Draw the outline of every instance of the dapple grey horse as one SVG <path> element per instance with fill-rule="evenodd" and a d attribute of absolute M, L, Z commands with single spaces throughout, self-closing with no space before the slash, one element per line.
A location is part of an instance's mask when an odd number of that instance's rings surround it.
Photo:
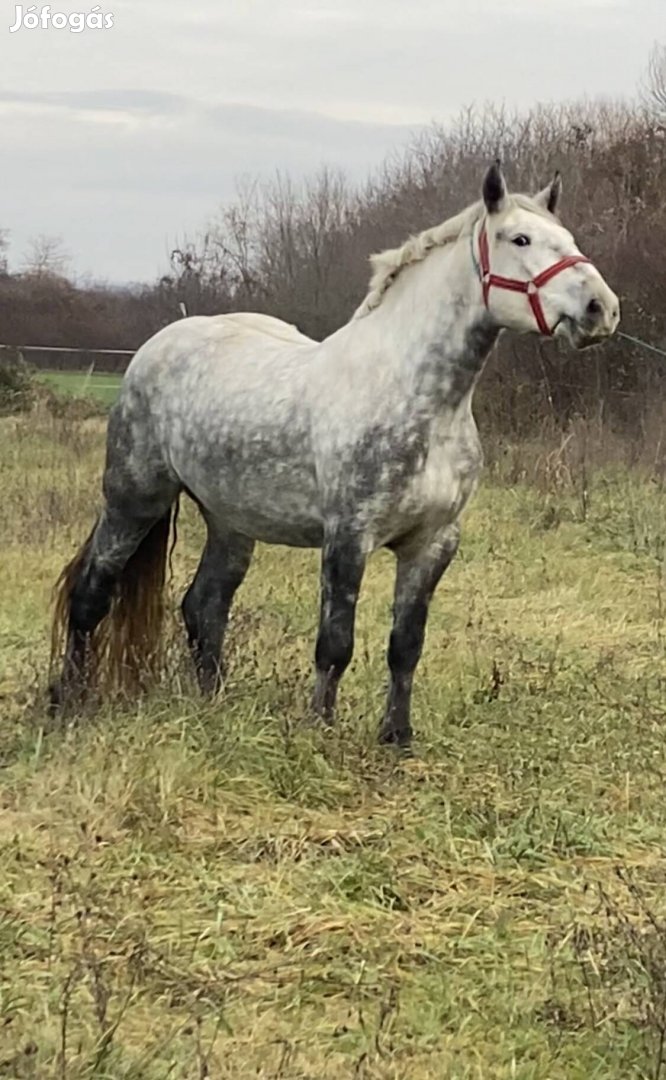
<path fill-rule="evenodd" d="M 171 516 L 180 492 L 191 494 L 206 521 L 207 540 L 197 573 L 183 601 L 183 614 L 201 691 L 212 694 L 221 686 L 223 639 L 234 594 L 248 570 L 255 542 L 321 548 L 321 598 L 313 708 L 324 720 L 332 720 L 338 683 L 352 656 L 356 604 L 367 557 L 385 546 L 397 556 L 393 623 L 388 651 L 390 687 L 380 734 L 382 741 L 405 745 L 411 737 L 410 707 L 413 676 L 422 650 L 429 603 L 459 544 L 459 518 L 474 486 L 483 458 L 470 405 L 481 368 L 502 330 L 561 336 L 580 349 L 612 335 L 619 321 L 619 301 L 555 215 L 560 189 L 559 177 L 534 197 L 509 194 L 498 162 L 484 176 L 481 200 L 454 218 L 374 258 L 370 292 L 349 322 L 319 344 L 272 317 L 248 313 L 183 319 L 161 330 L 139 349 L 129 367 L 109 420 L 103 510 L 89 538 L 61 576 L 54 637 L 57 663 L 64 649 L 63 669 L 50 688 L 53 708 L 79 700 L 94 676 L 115 658 L 122 682 L 155 655 Z"/>

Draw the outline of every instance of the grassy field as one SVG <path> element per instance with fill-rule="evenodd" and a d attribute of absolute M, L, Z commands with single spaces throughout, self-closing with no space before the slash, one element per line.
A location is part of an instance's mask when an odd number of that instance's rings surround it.
<path fill-rule="evenodd" d="M 87 396 L 98 400 L 105 405 L 112 405 L 117 396 L 121 381 L 121 376 L 103 372 L 61 371 L 44 371 L 39 373 L 39 378 L 49 386 L 60 393 L 76 396 Z"/>
<path fill-rule="evenodd" d="M 224 697 L 211 705 L 198 701 L 176 631 L 162 687 L 129 707 L 112 703 L 66 727 L 48 722 L 43 710 L 50 584 L 89 526 L 96 505 L 103 440 L 99 420 L 74 425 L 39 416 L 0 424 L 0 555 L 0 1077 L 71 1080 L 245 1079 L 360 1080 L 621 1080 L 660 1077 L 666 1021 L 664 661 L 664 550 L 666 498 L 659 484 L 618 470 L 586 474 L 584 485 L 557 468 L 542 470 L 540 486 L 510 478 L 510 463 L 490 471 L 468 514 L 461 553 L 436 596 L 414 705 L 418 741 L 412 759 L 376 746 L 391 588 L 391 557 L 373 560 L 361 599 L 355 664 L 343 687 L 339 725 L 329 733 L 307 725 L 306 706 L 317 607 L 317 555 L 263 548 L 242 591 L 231 633 L 229 683 Z M 174 605 L 196 562 L 201 529 L 185 510 L 174 565 Z"/>

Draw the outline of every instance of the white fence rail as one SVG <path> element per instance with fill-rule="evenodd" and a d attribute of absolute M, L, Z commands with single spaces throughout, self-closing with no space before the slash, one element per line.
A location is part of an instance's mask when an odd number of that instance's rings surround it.
<path fill-rule="evenodd" d="M 12 351 L 22 353 L 26 352 L 63 353 L 90 355 L 96 354 L 103 355 L 133 356 L 136 350 L 103 349 L 95 348 L 84 348 L 62 347 L 39 345 L 14 345 L 0 344 L 0 350 Z"/>

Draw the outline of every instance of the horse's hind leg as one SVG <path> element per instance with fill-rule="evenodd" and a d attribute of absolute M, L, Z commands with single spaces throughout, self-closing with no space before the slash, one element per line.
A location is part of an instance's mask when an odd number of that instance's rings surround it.
<path fill-rule="evenodd" d="M 396 550 L 398 561 L 396 577 L 392 628 L 388 652 L 388 662 L 391 676 L 389 694 L 380 734 L 380 742 L 407 746 L 412 737 L 410 717 L 413 676 L 422 651 L 430 601 L 441 577 L 455 556 L 459 542 L 459 529 L 457 525 L 451 525 L 433 537 L 429 544 L 417 550 L 409 548 Z"/>
<path fill-rule="evenodd" d="M 60 661 L 63 643 L 64 655 L 61 677 L 51 684 L 50 695 L 52 708 L 81 697 L 102 658 L 100 636 L 94 632 L 112 610 L 104 655 L 128 685 L 153 652 L 161 626 L 162 594 L 172 505 L 178 495 L 178 483 L 163 464 L 148 425 L 121 403 L 112 411 L 108 426 L 106 466 L 104 476 L 104 508 L 92 532 L 60 577 L 54 621 L 51 666 Z"/>
<path fill-rule="evenodd" d="M 196 575 L 183 600 L 182 609 L 199 686 L 204 694 L 213 694 L 220 688 L 224 672 L 222 652 L 224 636 L 234 595 L 244 579 L 250 564 L 254 548 L 254 541 L 237 533 L 224 533 L 208 520 L 208 537 Z"/>

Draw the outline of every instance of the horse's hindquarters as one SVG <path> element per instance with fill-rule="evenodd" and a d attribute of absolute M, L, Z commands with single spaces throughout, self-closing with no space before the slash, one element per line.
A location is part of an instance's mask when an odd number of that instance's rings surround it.
<path fill-rule="evenodd" d="M 162 458 L 167 461 L 174 479 L 196 499 L 205 516 L 213 520 L 221 531 L 236 532 L 262 542 L 304 547 L 319 546 L 322 532 L 315 464 L 311 447 L 309 402 L 306 390 L 311 349 L 301 344 L 257 333 L 237 333 L 230 318 L 231 328 L 222 333 L 213 320 L 195 329 L 194 350 L 188 353 L 179 341 L 178 349 L 164 355 L 152 350 L 142 367 L 137 367 L 134 378 L 144 409 L 144 421 L 154 430 Z"/>

